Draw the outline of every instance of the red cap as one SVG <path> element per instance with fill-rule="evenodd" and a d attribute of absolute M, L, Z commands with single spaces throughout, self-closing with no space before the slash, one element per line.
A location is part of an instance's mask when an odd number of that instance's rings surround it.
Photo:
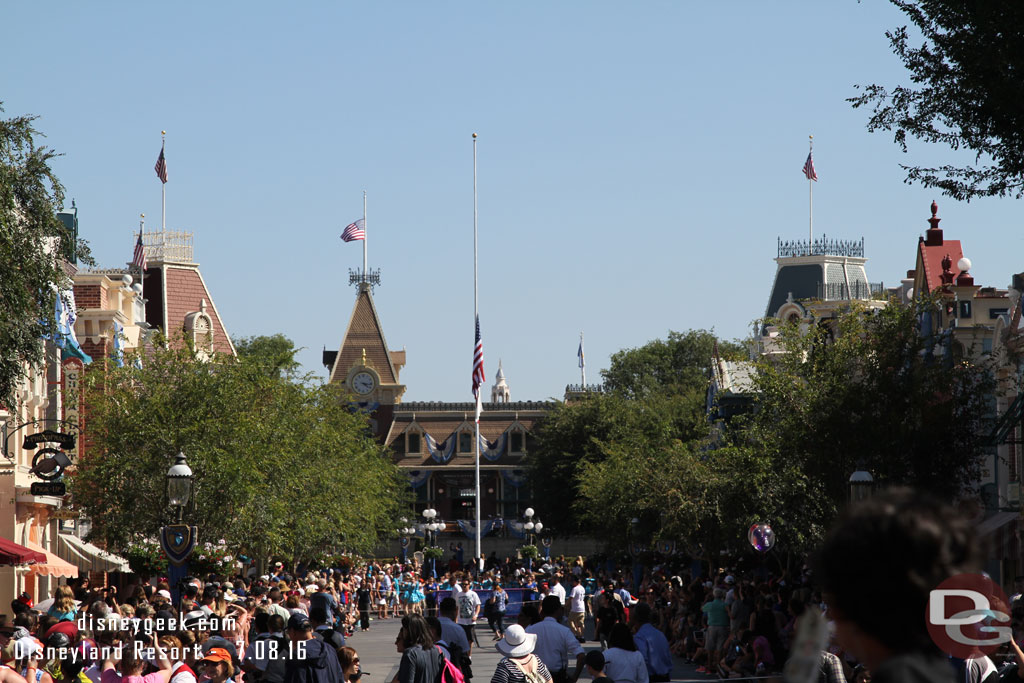
<path fill-rule="evenodd" d="M 45 641 L 52 635 L 55 633 L 63 633 L 68 636 L 69 640 L 73 643 L 77 640 L 80 631 L 74 621 L 65 620 L 58 623 L 49 628 L 45 633 L 43 639 Z"/>

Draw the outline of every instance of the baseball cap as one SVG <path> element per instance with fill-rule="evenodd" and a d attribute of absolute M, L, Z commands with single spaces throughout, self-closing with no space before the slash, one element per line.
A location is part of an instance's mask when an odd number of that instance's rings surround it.
<path fill-rule="evenodd" d="M 312 626 L 310 620 L 305 614 L 300 613 L 296 613 L 291 615 L 287 623 L 287 628 L 296 630 L 297 631 L 303 631 L 310 630 Z"/>
<path fill-rule="evenodd" d="M 731 575 L 727 575 L 724 580 L 726 584 L 734 584 L 735 582 L 735 578 Z"/>
<path fill-rule="evenodd" d="M 224 648 L 215 647 L 210 649 L 201 661 L 224 662 L 231 662 L 232 660 L 230 653 Z"/>

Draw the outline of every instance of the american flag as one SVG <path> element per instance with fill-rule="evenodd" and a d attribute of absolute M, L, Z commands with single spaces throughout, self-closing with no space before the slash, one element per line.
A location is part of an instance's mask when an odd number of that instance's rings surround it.
<path fill-rule="evenodd" d="M 163 145 L 155 165 L 155 169 L 156 173 L 163 183 L 167 183 L 168 179 L 167 168 Z"/>
<path fill-rule="evenodd" d="M 475 342 L 473 360 L 473 369 L 472 373 L 473 393 L 477 403 L 477 414 L 476 419 L 479 420 L 480 406 L 480 387 L 485 380 L 483 358 L 481 333 L 480 328 L 479 316 L 477 314 L 475 322 Z"/>
<path fill-rule="evenodd" d="M 585 367 L 584 353 L 583 342 L 581 338 L 578 350 L 578 359 L 579 357 L 578 367 L 582 369 Z"/>
<path fill-rule="evenodd" d="M 818 181 L 818 177 L 815 171 L 812 155 L 813 154 L 809 152 L 807 159 L 802 169 L 805 176 L 808 180 Z"/>
<path fill-rule="evenodd" d="M 343 241 L 347 242 L 365 240 L 364 219 L 360 219 L 346 226 L 340 237 Z"/>
<path fill-rule="evenodd" d="M 134 250 L 132 264 L 144 272 L 147 268 L 147 264 L 146 251 L 142 241 L 142 231 L 140 230 Z"/>

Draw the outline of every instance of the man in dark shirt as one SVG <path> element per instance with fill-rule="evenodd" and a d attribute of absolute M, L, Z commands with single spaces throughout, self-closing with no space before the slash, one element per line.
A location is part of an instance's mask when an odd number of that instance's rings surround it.
<path fill-rule="evenodd" d="M 333 626 L 335 622 L 335 618 L 339 610 L 337 602 L 333 594 L 326 589 L 326 580 L 320 579 L 316 582 L 317 586 L 317 591 L 310 598 L 310 609 L 320 607 L 324 609 L 327 617 L 327 623 Z"/>
<path fill-rule="evenodd" d="M 357 601 L 357 608 L 359 612 L 360 622 L 360 631 L 369 631 L 369 612 L 372 592 L 368 585 L 368 581 L 363 581 L 356 593 Z"/>

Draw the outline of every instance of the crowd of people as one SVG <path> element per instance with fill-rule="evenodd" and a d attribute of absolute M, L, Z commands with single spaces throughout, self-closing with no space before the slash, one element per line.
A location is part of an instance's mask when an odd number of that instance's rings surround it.
<path fill-rule="evenodd" d="M 582 675 L 606 683 L 660 683 L 671 679 L 677 657 L 695 665 L 697 673 L 724 678 L 777 678 L 807 623 L 828 621 L 831 636 L 815 644 L 813 667 L 821 683 L 887 683 L 891 681 L 952 681 L 956 670 L 969 683 L 980 683 L 992 674 L 1024 679 L 1024 656 L 1015 640 L 1005 645 L 1011 663 L 1000 672 L 993 660 L 952 661 L 939 652 L 925 630 L 923 615 L 929 586 L 968 566 L 971 534 L 938 507 L 915 508 L 913 502 L 877 500 L 844 520 L 828 537 L 816 561 L 795 574 L 729 570 L 698 576 L 671 557 L 634 573 L 576 558 L 545 561 L 535 570 L 511 559 L 486 558 L 480 568 L 448 565 L 441 576 L 415 561 L 364 561 L 345 568 L 289 573 L 279 564 L 263 576 L 210 576 L 171 587 L 165 580 L 134 585 L 122 596 L 113 587 L 92 587 L 85 579 L 56 587 L 51 603 L 41 611 L 25 596 L 13 602 L 14 618 L 0 623 L 1 683 L 357 683 L 362 675 L 359 656 L 346 639 L 388 619 L 402 620 L 395 645 L 401 659 L 394 683 L 463 683 L 475 677 L 497 683 L 575 683 Z M 473 672 L 473 652 L 483 634 L 504 657 L 493 672 Z M 1024 621 L 1024 605 L 1019 590 L 1013 604 L 1015 627 Z M 889 552 L 887 565 L 869 561 L 873 551 Z M 888 519 L 904 515 L 904 528 Z"/>

